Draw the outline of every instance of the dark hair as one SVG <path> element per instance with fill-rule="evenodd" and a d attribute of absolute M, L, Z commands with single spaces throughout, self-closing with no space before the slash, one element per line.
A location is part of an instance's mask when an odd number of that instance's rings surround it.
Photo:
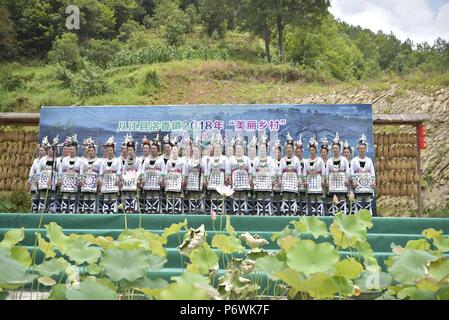
<path fill-rule="evenodd" d="M 316 145 L 311 145 L 310 147 L 309 145 L 309 150 L 313 148 L 314 148 L 316 152 L 317 150 L 317 149 Z"/>

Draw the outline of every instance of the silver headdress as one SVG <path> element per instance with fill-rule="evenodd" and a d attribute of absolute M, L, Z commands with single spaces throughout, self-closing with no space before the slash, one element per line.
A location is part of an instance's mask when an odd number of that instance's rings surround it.
<path fill-rule="evenodd" d="M 110 137 L 109 137 L 107 141 L 103 144 L 103 147 L 110 146 L 115 147 L 114 137 L 112 136 Z"/>
<path fill-rule="evenodd" d="M 300 134 L 299 139 L 295 142 L 296 148 L 300 148 L 302 151 L 303 147 L 302 138 L 302 134 Z"/>
<path fill-rule="evenodd" d="M 231 141 L 233 147 L 237 147 L 235 146 L 240 145 L 244 148 L 245 148 L 245 142 L 240 135 L 239 133 L 237 136 L 238 137 L 233 137 L 233 139 Z"/>
<path fill-rule="evenodd" d="M 86 147 L 94 147 L 96 149 L 97 147 L 94 140 L 90 137 L 88 138 L 83 140 L 83 146 Z"/>
<path fill-rule="evenodd" d="M 316 137 L 314 136 L 312 136 L 309 141 L 309 148 L 313 147 L 317 148 L 317 144 Z"/>
<path fill-rule="evenodd" d="M 324 149 L 329 150 L 329 145 L 327 137 L 325 136 L 326 137 L 322 137 L 321 140 L 321 145 L 320 149 Z"/>
<path fill-rule="evenodd" d="M 358 143 L 357 147 L 359 148 L 361 145 L 365 145 L 368 150 L 368 145 L 367 138 L 364 133 L 363 135 L 362 133 L 362 135 L 359 140 Z"/>
<path fill-rule="evenodd" d="M 333 144 L 331 145 L 338 145 L 341 150 L 342 145 L 342 142 L 340 141 L 339 134 L 340 133 L 336 132 L 336 135 L 334 139 L 333 140 Z"/>
<path fill-rule="evenodd" d="M 290 134 L 289 131 L 286 136 L 286 141 L 285 146 L 290 145 L 293 147 L 294 147 L 294 143 L 293 139 Z"/>

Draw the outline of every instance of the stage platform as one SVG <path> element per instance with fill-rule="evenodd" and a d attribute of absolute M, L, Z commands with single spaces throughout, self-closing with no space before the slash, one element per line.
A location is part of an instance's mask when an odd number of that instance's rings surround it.
<path fill-rule="evenodd" d="M 391 247 L 392 243 L 403 246 L 410 240 L 422 238 L 421 231 L 427 228 L 432 228 L 443 231 L 445 235 L 449 235 L 449 219 L 435 218 L 381 218 L 375 217 L 373 221 L 373 227 L 369 230 L 368 239 L 381 266 L 385 268 L 384 262 L 391 254 Z M 44 225 L 50 222 L 55 222 L 62 227 L 67 235 L 72 233 L 83 234 L 89 233 L 98 236 L 112 236 L 115 240 L 125 227 L 125 218 L 123 214 L 107 215 L 96 214 L 92 215 L 80 214 L 66 215 L 44 214 L 41 232 L 45 233 Z M 141 218 L 142 227 L 153 232 L 161 232 L 173 223 L 181 222 L 187 219 L 189 227 L 196 228 L 204 223 L 209 244 L 214 234 L 214 230 L 220 230 L 220 216 L 214 222 L 209 215 L 148 215 L 128 214 L 127 218 L 128 228 L 137 228 Z M 271 240 L 272 233 L 280 231 L 288 225 L 290 221 L 299 218 L 290 216 L 284 217 L 236 216 L 231 216 L 231 222 L 237 233 L 248 232 L 252 234 L 257 234 L 268 240 L 269 244 L 264 248 L 270 250 L 277 250 L 277 244 Z M 2 239 L 6 231 L 15 228 L 25 227 L 25 238 L 20 244 L 26 246 L 31 250 L 35 241 L 35 237 L 41 216 L 37 214 L 0 214 L 0 239 Z M 185 263 L 188 259 L 181 256 L 177 247 L 182 242 L 185 231 L 182 231 L 180 237 L 173 235 L 169 237 L 166 247 L 168 261 L 163 269 L 153 275 L 168 279 L 172 276 L 177 275 L 185 270 Z M 322 219 L 328 226 L 332 223 L 333 217 L 323 217 Z M 38 260 L 42 260 L 42 254 L 38 254 Z M 225 219 L 223 219 L 223 230 L 225 225 Z M 224 267 L 220 262 L 220 269 Z"/>

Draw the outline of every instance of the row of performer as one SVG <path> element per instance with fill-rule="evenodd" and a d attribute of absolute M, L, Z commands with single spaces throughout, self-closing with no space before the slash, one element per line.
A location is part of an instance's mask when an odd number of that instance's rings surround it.
<path fill-rule="evenodd" d="M 219 214 L 225 212 L 240 215 L 332 215 L 338 212 L 354 213 L 363 208 L 373 212 L 373 201 L 375 190 L 375 173 L 372 160 L 366 156 L 368 144 L 363 134 L 356 147 L 359 155 L 352 157 L 353 150 L 346 141 L 342 142 L 337 132 L 330 146 L 325 138 L 319 146 L 314 136 L 308 142 L 309 159 L 303 159 L 303 146 L 301 137 L 295 142 L 288 133 L 283 147 L 278 141 L 271 143 L 264 134 L 259 139 L 255 138 L 248 144 L 238 135 L 232 139 L 230 146 L 225 150 L 222 138 L 218 133 L 207 141 L 197 139 L 193 141 L 188 137 L 170 140 L 167 135 L 161 142 L 158 136 L 151 140 L 144 137 L 141 144 L 142 156 L 136 154 L 136 143 L 130 135 L 125 136 L 119 157 L 115 157 L 116 145 L 112 136 L 103 145 L 103 158 L 97 157 L 97 147 L 92 137 L 83 141 L 83 157 L 78 157 L 78 144 L 76 136 L 67 137 L 61 145 L 56 137 L 50 142 L 46 136 L 39 145 L 38 156 L 34 161 L 29 175 L 29 183 L 32 196 L 32 212 L 87 213 L 102 213 L 107 214 L 120 212 L 133 213 L 193 213 L 197 214 L 215 212 Z M 223 194 L 223 186 L 229 186 L 232 194 Z M 62 146 L 62 156 L 57 155 L 58 146 Z M 273 151 L 273 158 L 268 152 Z"/>

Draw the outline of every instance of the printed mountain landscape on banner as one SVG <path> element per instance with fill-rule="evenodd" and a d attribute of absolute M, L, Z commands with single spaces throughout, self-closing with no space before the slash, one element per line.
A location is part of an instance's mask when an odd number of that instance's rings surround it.
<path fill-rule="evenodd" d="M 73 107 L 42 107 L 41 112 L 39 138 L 46 136 L 53 137 L 59 133 L 61 141 L 68 135 L 77 134 L 79 143 L 89 137 L 93 137 L 100 146 L 109 137 L 114 135 L 116 143 L 121 143 L 125 135 L 130 132 L 136 140 L 140 141 L 145 134 L 150 139 L 159 133 L 160 137 L 171 132 L 168 128 L 174 123 L 179 123 L 179 129 L 198 130 L 207 131 L 219 128 L 223 137 L 225 133 L 240 131 L 249 140 L 259 130 L 265 130 L 270 139 L 270 132 L 277 132 L 283 146 L 288 131 L 296 141 L 301 133 L 303 144 L 306 145 L 312 136 L 316 136 L 318 141 L 326 135 L 330 145 L 337 131 L 342 140 L 347 140 L 353 148 L 362 134 L 366 135 L 369 146 L 373 146 L 372 105 L 190 105 L 188 106 L 119 106 Z M 374 158 L 373 149 L 368 147 L 368 156 Z M 306 157 L 308 153 L 305 147 Z"/>

